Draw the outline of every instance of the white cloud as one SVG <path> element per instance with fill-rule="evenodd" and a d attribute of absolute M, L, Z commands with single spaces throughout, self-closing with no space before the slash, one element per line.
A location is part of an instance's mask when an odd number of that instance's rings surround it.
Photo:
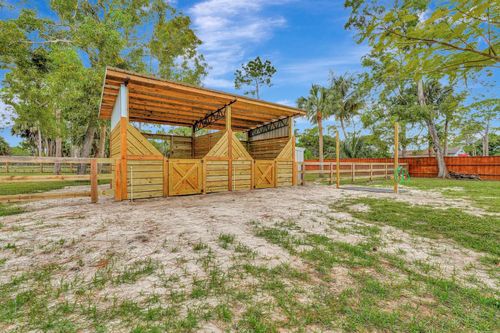
<path fill-rule="evenodd" d="M 352 72 L 361 71 L 361 59 L 365 54 L 369 53 L 369 48 L 366 46 L 355 46 L 349 48 L 349 51 L 335 54 L 329 57 L 314 58 L 310 59 L 297 61 L 287 64 L 281 65 L 280 70 L 280 77 L 278 81 L 283 81 L 287 82 L 292 79 L 295 83 L 299 82 L 304 83 L 317 83 L 320 81 L 326 81 L 330 72 L 341 73 L 348 71 Z"/>
<path fill-rule="evenodd" d="M 286 20 L 278 15 L 266 15 L 262 12 L 266 6 L 284 4 L 291 0 L 205 0 L 191 7 L 188 11 L 193 20 L 194 26 L 199 37 L 203 42 L 201 49 L 211 69 L 207 78 L 204 83 L 208 86 L 223 88 L 233 87 L 233 83 L 222 77 L 233 72 L 244 60 L 250 47 L 271 37 L 275 29 L 285 26 Z"/>
<path fill-rule="evenodd" d="M 296 107 L 296 103 L 288 99 L 283 99 L 285 100 L 279 100 L 274 103 L 277 103 L 278 104 L 292 107 Z"/>

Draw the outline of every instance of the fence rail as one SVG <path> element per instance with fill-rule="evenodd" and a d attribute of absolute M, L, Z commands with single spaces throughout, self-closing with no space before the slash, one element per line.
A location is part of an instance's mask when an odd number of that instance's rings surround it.
<path fill-rule="evenodd" d="M 298 168 L 298 172 L 300 176 L 299 184 L 304 185 L 306 181 L 305 175 L 310 174 L 322 175 L 326 174 L 329 175 L 328 180 L 331 185 L 336 181 L 337 171 L 339 175 L 339 179 L 351 179 L 353 182 L 357 180 L 364 179 L 372 180 L 376 178 L 388 179 L 393 178 L 394 170 L 394 163 L 372 162 L 340 162 L 338 172 L 336 162 L 326 162 L 306 161 L 297 163 Z M 409 166 L 405 163 L 398 164 L 406 169 Z"/>
<path fill-rule="evenodd" d="M 479 175 L 481 179 L 500 180 L 500 156 L 471 156 L 467 157 L 444 157 L 449 170 L 458 173 Z M 438 169 L 435 157 L 399 157 L 400 164 L 407 164 L 409 174 L 413 177 L 437 177 Z M 340 160 L 343 163 L 393 163 L 393 158 L 345 158 Z M 335 159 L 328 159 L 323 162 L 328 163 L 335 162 Z M 318 163 L 317 160 L 308 160 L 307 163 Z"/>
<path fill-rule="evenodd" d="M 29 201 L 47 199 L 52 199 L 82 197 L 90 197 L 92 203 L 97 203 L 99 194 L 98 185 L 98 180 L 111 180 L 113 175 L 109 172 L 110 168 L 104 168 L 102 167 L 114 165 L 116 159 L 104 158 L 80 158 L 58 157 L 37 157 L 15 156 L 0 156 L 0 164 L 5 166 L 4 171 L 0 177 L 0 184 L 23 183 L 32 183 L 66 181 L 90 181 L 90 191 L 63 192 L 59 193 L 34 193 L 18 194 L 0 195 L 0 202 L 10 202 Z M 90 173 L 80 174 L 74 174 L 74 168 L 70 168 L 70 173 L 68 173 L 67 168 L 60 174 L 56 174 L 53 169 L 51 174 L 47 174 L 42 170 L 41 175 L 19 175 L 19 173 L 25 173 L 26 168 L 41 166 L 48 164 L 59 165 L 64 166 L 77 164 L 86 166 L 90 165 Z M 106 191 L 101 191 L 102 194 L 106 194 Z M 86 172 L 86 168 L 82 169 Z"/>

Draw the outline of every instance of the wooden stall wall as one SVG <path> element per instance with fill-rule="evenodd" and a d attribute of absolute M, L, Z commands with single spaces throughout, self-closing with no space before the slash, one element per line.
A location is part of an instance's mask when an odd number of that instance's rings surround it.
<path fill-rule="evenodd" d="M 204 159 L 204 166 L 205 170 L 204 174 L 205 182 L 204 187 L 206 193 L 228 191 L 229 171 L 228 137 L 228 132 L 224 130 L 219 140 L 205 156 Z"/>
<path fill-rule="evenodd" d="M 252 180 L 253 174 L 252 170 L 253 164 L 253 159 L 244 146 L 238 139 L 234 133 L 232 133 L 232 141 L 231 139 L 232 147 L 232 190 L 248 190 L 252 188 Z"/>
<path fill-rule="evenodd" d="M 217 132 L 208 134 L 196 137 L 194 143 L 194 158 L 203 158 L 217 143 L 223 135 L 225 131 L 219 131 Z"/>
<path fill-rule="evenodd" d="M 110 134 L 110 155 L 108 155 L 112 158 L 117 158 L 119 157 L 121 152 L 120 151 L 120 124 L 117 124 L 113 129 Z"/>
<path fill-rule="evenodd" d="M 181 159 L 192 158 L 192 137 L 173 135 L 175 136 L 171 136 L 171 140 L 170 145 L 171 149 L 170 150 L 169 158 L 176 158 Z"/>
<path fill-rule="evenodd" d="M 293 153 L 294 145 L 293 143 L 294 137 L 288 139 L 289 140 L 285 146 L 276 159 L 276 187 L 287 186 L 293 186 Z"/>
<path fill-rule="evenodd" d="M 164 171 L 163 155 L 132 125 L 128 124 L 126 133 L 127 137 L 127 195 L 129 199 L 134 199 L 158 197 L 163 196 Z"/>
<path fill-rule="evenodd" d="M 286 136 L 282 137 L 267 139 L 251 141 L 248 144 L 249 152 L 251 156 L 255 159 L 266 160 L 274 160 L 281 152 L 290 140 L 290 137 Z"/>

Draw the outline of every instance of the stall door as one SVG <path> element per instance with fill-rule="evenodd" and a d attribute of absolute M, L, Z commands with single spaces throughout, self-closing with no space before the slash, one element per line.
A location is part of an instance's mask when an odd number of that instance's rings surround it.
<path fill-rule="evenodd" d="M 255 174 L 255 188 L 267 188 L 274 187 L 275 181 L 274 179 L 275 175 L 275 165 L 273 160 L 255 160 L 255 166 L 254 170 Z"/>
<path fill-rule="evenodd" d="M 184 195 L 202 193 L 202 169 L 201 160 L 193 159 L 168 159 L 169 169 L 169 195 L 173 196 L 178 195 Z"/>

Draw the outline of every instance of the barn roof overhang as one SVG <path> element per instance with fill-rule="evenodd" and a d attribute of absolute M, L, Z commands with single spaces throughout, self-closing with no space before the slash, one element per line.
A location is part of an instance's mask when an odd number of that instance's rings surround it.
<path fill-rule="evenodd" d="M 105 75 L 99 111 L 99 119 L 110 119 L 115 102 L 119 92 L 120 85 L 125 84 L 128 88 L 129 120 L 139 122 L 213 129 L 225 129 L 225 118 L 223 114 L 226 106 L 231 105 L 232 129 L 238 131 L 248 131 L 268 123 L 284 118 L 305 115 L 305 111 L 296 108 L 219 91 L 194 86 L 183 83 L 169 81 L 120 69 L 107 67 Z"/>

